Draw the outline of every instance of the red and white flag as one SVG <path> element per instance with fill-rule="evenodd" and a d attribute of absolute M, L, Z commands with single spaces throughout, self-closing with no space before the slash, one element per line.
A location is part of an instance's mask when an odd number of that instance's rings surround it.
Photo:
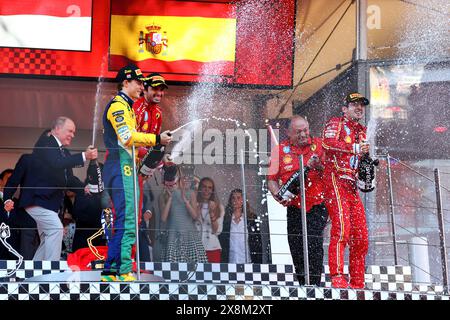
<path fill-rule="evenodd" d="M 0 47 L 35 48 L 65 50 L 90 51 L 91 47 L 92 0 L 24 0 L 18 1 L 4 0 L 0 0 Z"/>

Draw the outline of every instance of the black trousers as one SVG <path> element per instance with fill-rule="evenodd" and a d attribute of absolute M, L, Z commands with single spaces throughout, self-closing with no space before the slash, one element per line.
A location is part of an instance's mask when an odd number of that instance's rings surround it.
<path fill-rule="evenodd" d="M 323 245 L 323 231 L 326 225 L 328 218 L 328 214 L 324 203 L 314 206 L 311 209 L 307 214 L 308 253 L 309 265 L 309 272 L 310 284 L 319 286 L 322 272 L 323 272 L 323 258 L 324 254 Z M 302 226 L 301 213 L 301 209 L 294 206 L 289 206 L 287 209 L 287 221 L 288 241 L 294 265 L 296 278 L 301 286 L 305 284 L 304 264 Z"/>

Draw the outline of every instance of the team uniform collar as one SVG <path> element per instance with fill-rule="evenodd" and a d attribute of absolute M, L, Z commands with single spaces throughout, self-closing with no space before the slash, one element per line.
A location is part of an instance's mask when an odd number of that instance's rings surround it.
<path fill-rule="evenodd" d="M 345 116 L 343 116 L 342 119 L 343 119 L 343 123 L 346 124 L 348 123 L 353 124 L 359 124 L 359 121 L 354 120 L 350 119 Z"/>
<path fill-rule="evenodd" d="M 159 108 L 159 104 L 151 102 L 149 102 L 144 98 L 145 101 L 149 108 Z"/>
<path fill-rule="evenodd" d="M 132 106 L 134 101 L 126 94 L 122 91 L 119 91 L 118 95 L 122 97 L 130 106 Z"/>

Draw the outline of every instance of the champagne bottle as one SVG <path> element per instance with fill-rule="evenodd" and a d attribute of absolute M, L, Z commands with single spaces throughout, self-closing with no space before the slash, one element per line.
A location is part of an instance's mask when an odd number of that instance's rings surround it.
<path fill-rule="evenodd" d="M 144 157 L 141 163 L 143 163 L 142 164 L 139 171 L 141 174 L 150 176 L 153 172 L 158 166 L 162 160 L 164 156 L 165 150 L 165 146 L 164 146 L 160 144 L 150 148 L 149 149 L 147 153 Z"/>
<path fill-rule="evenodd" d="M 300 187 L 300 182 L 299 178 L 300 174 L 300 170 L 297 170 L 297 171 L 293 173 L 289 179 L 281 186 L 276 195 L 277 198 L 281 200 L 286 200 L 295 196 L 299 196 L 301 192 Z M 305 182 L 306 182 L 310 169 L 307 165 L 304 168 L 304 178 Z"/>
<path fill-rule="evenodd" d="M 87 181 L 90 193 L 100 193 L 104 190 L 104 186 L 101 169 L 97 160 L 91 160 L 89 163 L 87 171 Z"/>
<path fill-rule="evenodd" d="M 363 192 L 372 192 L 375 188 L 375 166 L 378 166 L 379 160 L 377 159 L 373 160 L 368 153 L 364 153 L 361 157 L 358 168 L 358 179 L 357 184 L 359 189 Z"/>

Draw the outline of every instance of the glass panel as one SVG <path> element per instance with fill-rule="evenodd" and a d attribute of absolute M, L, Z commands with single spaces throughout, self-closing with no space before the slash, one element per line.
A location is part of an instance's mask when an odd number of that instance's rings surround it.
<path fill-rule="evenodd" d="M 441 167 L 440 173 L 441 187 L 442 207 L 443 211 L 444 223 L 446 242 L 445 242 L 447 250 L 447 261 L 450 262 L 450 250 L 449 246 L 450 236 L 450 166 Z M 447 272 L 448 275 L 448 269 Z"/>
<path fill-rule="evenodd" d="M 370 89 L 371 95 L 370 120 L 368 124 L 368 136 L 376 152 L 382 160 L 377 171 L 377 187 L 375 195 L 368 199 L 368 205 L 371 204 L 370 233 L 376 240 L 370 249 L 370 256 L 375 264 L 393 263 L 394 258 L 389 199 L 389 188 L 386 167 L 386 156 L 388 152 L 391 156 L 392 184 L 394 203 L 396 235 L 398 250 L 398 263 L 402 265 L 411 265 L 416 282 L 442 283 L 441 261 L 436 199 L 433 168 L 447 168 L 450 164 L 448 156 L 450 150 L 449 137 L 450 114 L 447 106 L 449 99 L 449 88 L 448 65 L 441 63 L 425 64 L 387 65 L 370 67 Z M 424 243 L 416 237 L 422 237 L 426 239 Z M 413 242 L 419 242 L 414 250 Z M 448 196 L 445 190 L 442 197 Z M 417 255 L 422 256 L 423 260 L 419 259 Z"/>

